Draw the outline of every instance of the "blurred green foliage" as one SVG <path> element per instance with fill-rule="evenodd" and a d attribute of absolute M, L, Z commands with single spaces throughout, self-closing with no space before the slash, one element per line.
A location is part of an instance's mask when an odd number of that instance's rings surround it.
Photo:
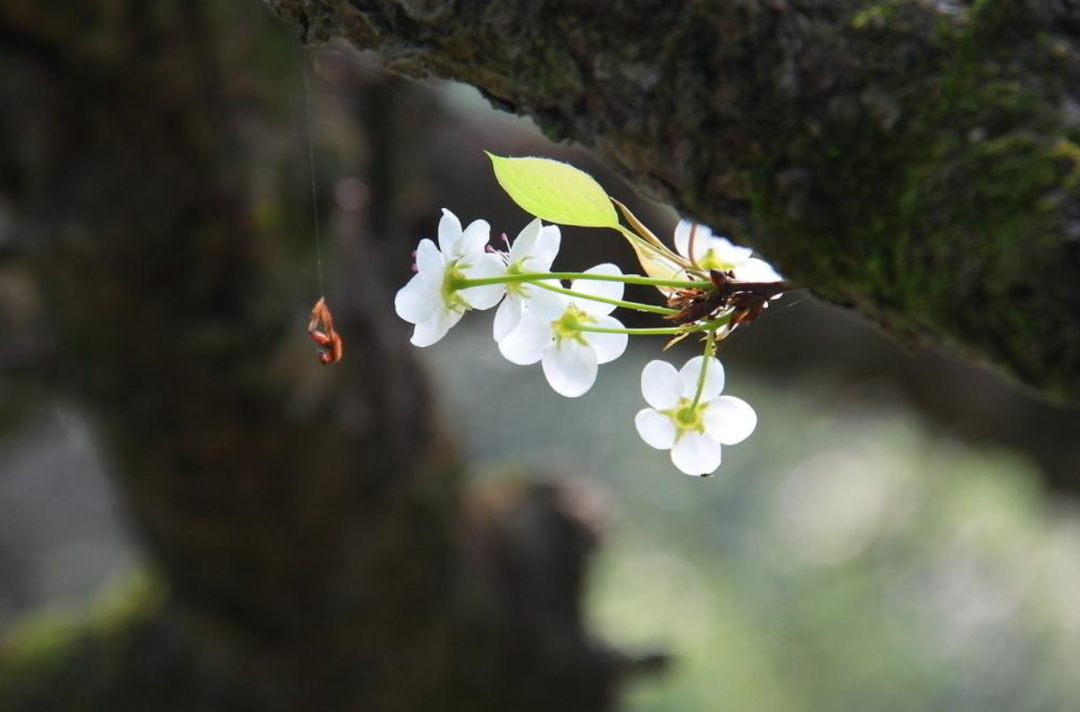
<path fill-rule="evenodd" d="M 724 463 L 715 478 L 700 480 L 678 474 L 664 453 L 649 449 L 635 434 L 632 417 L 644 404 L 638 388 L 641 367 L 651 358 L 688 359 L 689 351 L 660 354 L 661 343 L 643 344 L 615 364 L 603 366 L 595 389 L 578 401 L 564 399 L 549 390 L 538 367 L 520 369 L 501 360 L 482 314 L 474 316 L 446 341 L 424 352 L 451 424 L 482 477 L 507 476 L 508 467 L 581 478 L 603 490 L 613 520 L 591 594 L 592 621 L 615 643 L 666 648 L 677 657 L 670 674 L 633 687 L 626 708 L 635 712 L 722 710 L 729 712 L 1075 710 L 1080 688 L 1074 662 L 1080 658 L 1080 612 L 1073 597 L 1080 588 L 1080 523 L 1073 512 L 1051 510 L 1030 464 L 1005 450 L 976 451 L 929 430 L 914 414 L 880 399 L 814 386 L 779 389 L 728 370 L 726 392 L 751 401 L 760 416 L 759 430 L 744 444 L 724 449 Z"/>

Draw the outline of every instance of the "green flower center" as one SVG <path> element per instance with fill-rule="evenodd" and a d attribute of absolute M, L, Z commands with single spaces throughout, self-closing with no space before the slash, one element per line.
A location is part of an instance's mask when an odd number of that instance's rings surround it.
<path fill-rule="evenodd" d="M 523 274 L 527 273 L 524 263 L 530 258 L 527 256 L 510 264 L 507 268 L 506 275 L 512 275 Z M 508 282 L 506 285 L 507 293 L 522 297 L 526 296 L 525 288 L 526 284 L 519 282 Z"/>
<path fill-rule="evenodd" d="M 722 261 L 714 250 L 709 249 L 702 258 L 698 260 L 698 264 L 703 268 L 711 270 L 715 270 L 724 272 L 729 271 L 735 268 L 734 264 Z"/>
<path fill-rule="evenodd" d="M 556 341 L 556 347 L 560 346 L 563 340 L 570 339 L 587 346 L 587 342 L 580 327 L 596 323 L 596 319 L 571 303 L 560 318 L 551 323 Z"/>
<path fill-rule="evenodd" d="M 460 260 L 456 260 L 447 266 L 441 288 L 441 295 L 447 310 L 452 311 L 466 311 L 470 305 L 460 296 L 458 285 L 466 278 L 462 270 L 468 265 L 461 265 Z"/>
<path fill-rule="evenodd" d="M 708 404 L 703 402 L 694 407 L 692 399 L 683 397 L 672 409 L 661 411 L 674 422 L 677 429 L 677 438 L 688 432 L 705 433 L 704 414 Z"/>

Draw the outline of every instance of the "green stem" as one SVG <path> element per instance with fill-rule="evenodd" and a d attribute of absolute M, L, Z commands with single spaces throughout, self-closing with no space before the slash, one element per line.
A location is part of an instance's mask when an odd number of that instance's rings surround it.
<path fill-rule="evenodd" d="M 677 335 L 707 331 L 714 332 L 720 327 L 726 325 L 730 319 L 730 315 L 726 315 L 716 319 L 699 325 L 656 328 L 623 328 L 597 327 L 579 324 L 573 327 L 582 332 L 625 334 L 633 336 L 638 335 Z"/>
<path fill-rule="evenodd" d="M 529 282 L 533 283 L 548 279 L 567 280 L 583 279 L 593 281 L 607 281 L 658 287 L 666 287 L 692 289 L 709 289 L 713 287 L 712 283 L 702 280 L 670 280 L 656 279 L 635 275 L 612 275 L 578 272 L 553 272 L 551 273 L 523 273 L 476 279 L 455 279 L 452 284 L 454 289 L 461 289 L 498 284 Z"/>
<path fill-rule="evenodd" d="M 534 285 L 549 291 L 555 292 L 579 299 L 584 299 L 639 311 L 666 315 L 677 314 L 678 310 L 659 306 L 591 295 L 537 281 Z"/>
<path fill-rule="evenodd" d="M 715 350 L 715 330 L 711 329 L 706 342 L 703 361 L 701 371 L 698 379 L 696 393 L 690 408 L 691 413 L 695 411 L 700 401 L 707 377 L 708 370 Z"/>

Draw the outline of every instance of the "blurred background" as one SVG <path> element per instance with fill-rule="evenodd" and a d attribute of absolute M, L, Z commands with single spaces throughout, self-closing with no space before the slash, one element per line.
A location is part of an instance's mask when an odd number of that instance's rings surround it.
<path fill-rule="evenodd" d="M 686 478 L 636 436 L 632 416 L 643 406 L 638 383 L 643 364 L 660 356 L 663 340 L 636 339 L 625 357 L 601 369 L 597 385 L 581 400 L 564 400 L 549 389 L 539 368 L 516 368 L 501 358 L 490 336 L 492 312 L 470 314 L 446 340 L 418 354 L 436 392 L 440 415 L 467 458 L 472 477 L 482 481 L 517 478 L 524 472 L 581 482 L 604 513 L 605 539 L 592 572 L 587 611 L 590 623 L 616 644 L 671 652 L 671 669 L 630 687 L 623 708 L 637 712 L 709 709 L 754 712 L 884 709 L 898 711 L 1030 710 L 1071 712 L 1080 704 L 1080 515 L 1073 500 L 1080 489 L 1080 412 L 1039 402 L 988 371 L 932 350 L 888 341 L 860 316 L 797 293 L 780 301 L 757 324 L 733 336 L 718 353 L 727 370 L 727 393 L 747 399 L 759 413 L 759 429 L 747 442 L 724 450 L 724 465 L 712 479 Z M 275 92 L 284 120 L 271 130 L 255 121 L 247 127 L 268 168 L 251 176 L 258 217 L 289 235 L 273 258 L 272 277 L 292 305 L 296 350 L 310 349 L 304 329 L 309 304 L 317 294 L 302 71 L 311 66 L 311 108 L 326 271 L 331 287 L 351 280 L 342 253 L 362 245 L 366 229 L 390 236 L 371 259 L 385 259 L 388 284 L 404 285 L 416 241 L 434 233 L 442 206 L 466 220 L 482 217 L 513 237 L 529 219 L 499 190 L 482 151 L 561 158 L 591 172 L 661 235 L 669 237 L 679 216 L 642 198 L 582 150 L 549 142 L 529 121 L 497 112 L 468 86 L 409 82 L 383 73 L 377 59 L 334 46 L 304 53 L 282 27 L 265 49 L 285 71 Z M 143 560 L 111 483 L 111 463 L 88 411 L 40 385 L 51 377 L 9 354 L 0 381 L 0 638 L 17 629 L 20 617 L 37 610 L 79 610 Z M 49 342 L 30 273 L 17 259 L 0 262 L 0 305 L 7 349 Z M 612 260 L 633 272 L 632 254 L 616 233 L 567 229 L 559 262 L 569 271 Z M 13 235 L 13 217 L 0 204 L 0 246 Z M 290 370 L 318 369 L 313 357 L 287 362 Z M 676 364 L 693 354 L 678 347 L 669 354 Z"/>

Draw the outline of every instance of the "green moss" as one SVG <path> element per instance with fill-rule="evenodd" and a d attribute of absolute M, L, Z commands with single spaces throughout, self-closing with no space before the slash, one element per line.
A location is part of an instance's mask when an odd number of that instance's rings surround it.
<path fill-rule="evenodd" d="M 130 661 L 130 639 L 149 621 L 157 616 L 164 603 L 164 590 L 152 579 L 142 574 L 135 574 L 107 589 L 87 613 L 61 609 L 44 611 L 16 624 L 0 647 L 0 712 L 47 708 L 68 710 L 92 709 L 101 692 L 110 688 L 110 682 L 122 676 Z"/>
<path fill-rule="evenodd" d="M 894 17 L 897 11 L 903 4 L 903 0 L 885 0 L 882 2 L 876 2 L 857 12 L 853 15 L 850 21 L 850 26 L 854 29 L 860 30 L 865 28 L 874 23 L 887 22 Z"/>
<path fill-rule="evenodd" d="M 5 703 L 12 690 L 31 684 L 35 681 L 48 679 L 67 665 L 74 643 L 85 630 L 85 624 L 74 612 L 57 610 L 37 614 L 32 618 L 14 626 L 5 640 L 0 657 L 0 709 L 11 709 Z"/>
<path fill-rule="evenodd" d="M 1076 354 L 1069 352 L 1067 305 L 1075 302 L 1061 240 L 1064 215 L 1060 201 L 1080 188 L 1080 148 L 1077 135 L 1062 137 L 1057 92 L 1068 76 L 1058 44 L 1049 38 L 1027 43 L 1023 11 L 1011 0 L 985 0 L 972 6 L 966 23 L 958 23 L 929 66 L 917 72 L 903 70 L 917 82 L 881 80 L 900 109 L 895 127 L 864 120 L 860 125 L 839 125 L 812 140 L 803 135 L 750 177 L 755 216 L 770 234 L 786 237 L 780 253 L 813 277 L 822 296 L 860 304 L 895 334 L 932 333 L 990 357 L 1022 377 L 1060 394 L 1075 389 Z M 895 53 L 909 37 L 894 3 L 876 3 L 852 17 L 856 40 L 880 44 L 880 51 Z M 803 211 L 791 209 L 791 188 L 776 179 L 789 165 L 814 166 Z M 1046 76 L 1031 82 L 1031 67 L 1046 68 Z M 1027 54 L 1018 63 L 1017 47 Z"/>

